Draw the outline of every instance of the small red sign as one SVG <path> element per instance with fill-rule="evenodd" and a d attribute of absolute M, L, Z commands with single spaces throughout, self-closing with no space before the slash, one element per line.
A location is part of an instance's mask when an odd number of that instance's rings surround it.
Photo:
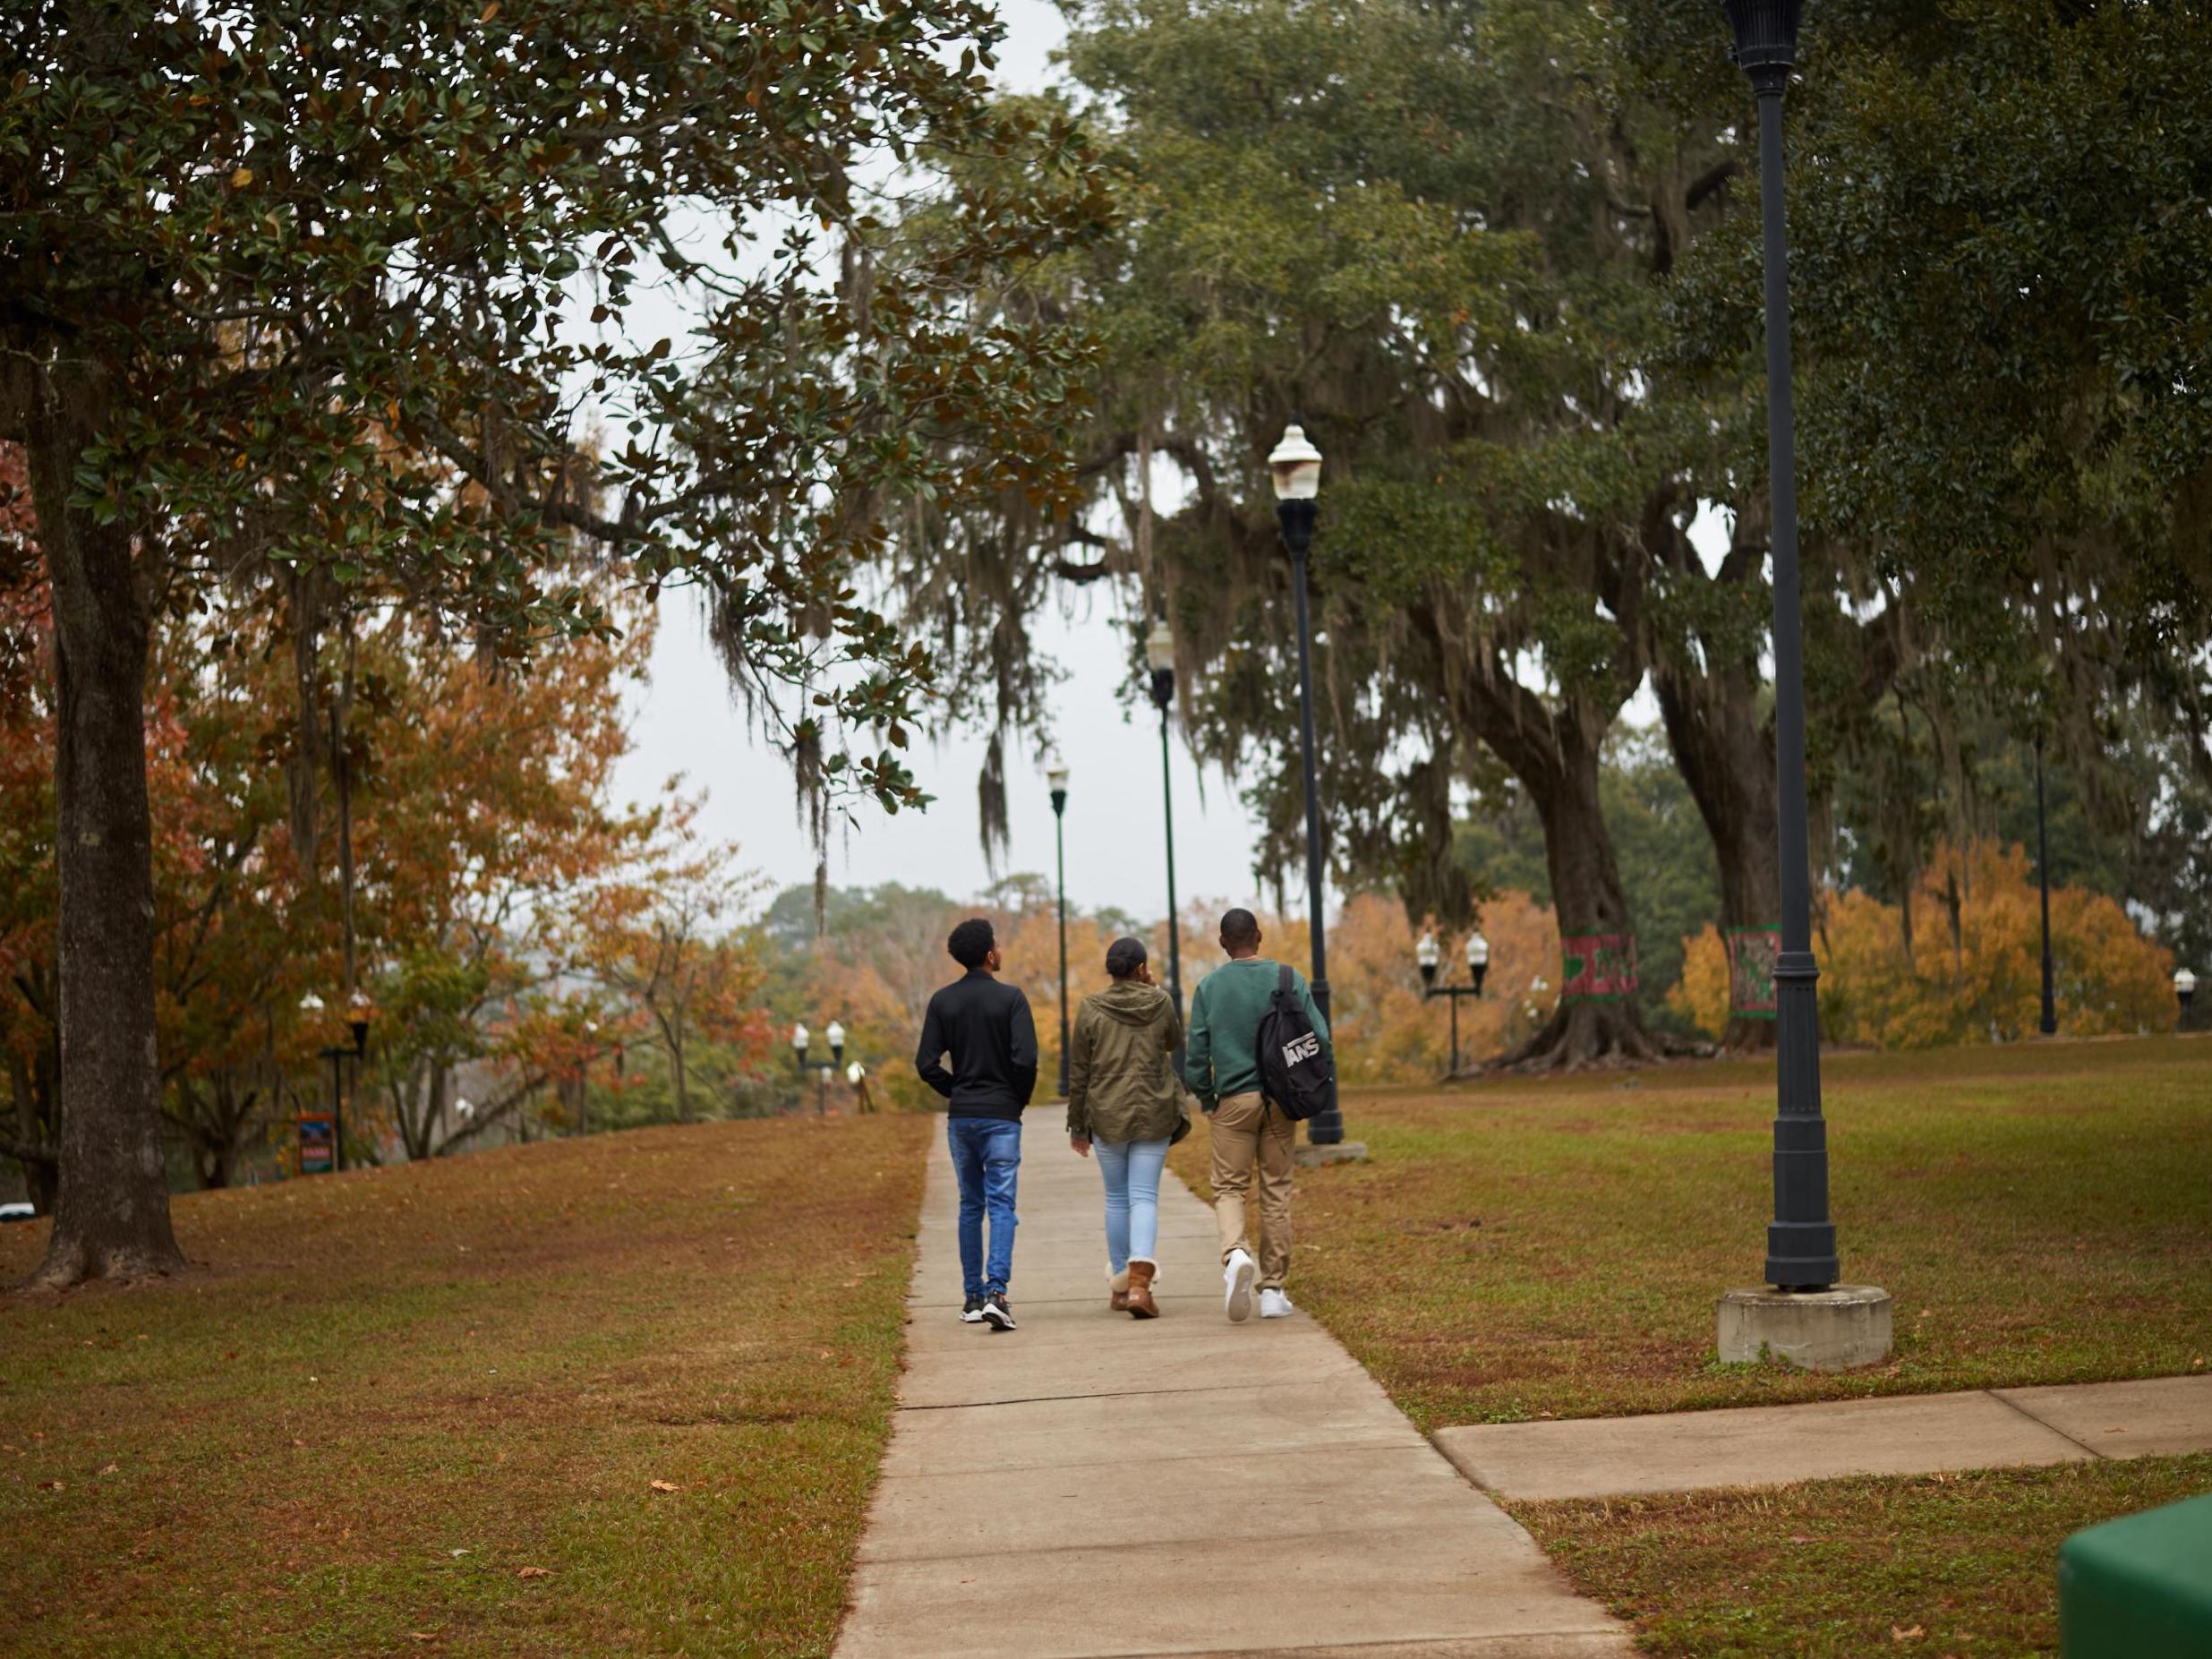
<path fill-rule="evenodd" d="M 1638 984 L 1636 939 L 1633 934 L 1567 936 L 1561 940 L 1563 957 L 1562 1000 L 1617 999 L 1634 994 Z"/>
<path fill-rule="evenodd" d="M 331 1173 L 335 1166 L 335 1139 L 333 1120 L 327 1116 L 300 1118 L 299 1123 L 299 1165 L 302 1175 Z"/>

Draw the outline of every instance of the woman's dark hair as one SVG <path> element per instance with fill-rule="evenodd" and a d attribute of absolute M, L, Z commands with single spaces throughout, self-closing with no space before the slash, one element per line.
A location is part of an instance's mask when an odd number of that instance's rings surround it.
<path fill-rule="evenodd" d="M 995 945 L 995 930 L 989 919 L 978 918 L 962 921 L 952 929 L 948 941 L 948 952 L 956 962 L 971 970 L 983 966 Z"/>
<path fill-rule="evenodd" d="M 1148 953 L 1143 944 L 1134 937 L 1124 936 L 1116 939 L 1108 948 L 1106 957 L 1106 968 L 1109 976 L 1116 979 L 1127 979 L 1149 961 Z"/>

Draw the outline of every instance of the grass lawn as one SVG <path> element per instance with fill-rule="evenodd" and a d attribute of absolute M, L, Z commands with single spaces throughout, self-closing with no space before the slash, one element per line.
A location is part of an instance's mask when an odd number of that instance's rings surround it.
<path fill-rule="evenodd" d="M 2191 1373 L 2212 1364 L 2212 1042 L 2171 1039 L 1823 1057 L 1834 1213 L 1847 1278 L 1885 1286 L 1896 1301 L 1895 1360 L 1872 1372 L 1817 1376 L 1777 1364 L 1720 1366 L 1715 1351 L 1715 1296 L 1760 1278 L 1771 1201 L 1772 1061 L 1692 1064 L 1625 1073 L 1353 1094 L 1345 1101 L 1349 1134 L 1370 1143 L 1373 1162 L 1301 1172 L 1294 1288 L 1425 1430 L 1466 1423 L 1637 1413 L 1853 1396 Z M 1659 1655 L 2047 1653 L 2055 1645 L 2054 1551 L 2075 1528 L 2212 1489 L 2212 1456 L 1921 1480 L 1840 1480 L 1785 1489 L 1514 1507 L 1580 1589 L 1636 1620 L 1644 1651 Z M 1176 1149 L 1177 1168 L 1204 1193 L 1205 1136 Z"/>
<path fill-rule="evenodd" d="M 2212 1041 L 2174 1038 L 1879 1056 L 1830 1056 L 1823 1062 L 1834 1213 L 1846 1278 L 1884 1286 L 1895 1298 L 1895 1362 L 1874 1372 L 1816 1376 L 1778 1365 L 1720 1366 L 1715 1352 L 1715 1296 L 1760 1278 L 1771 1205 L 1772 1061 L 1687 1064 L 1625 1073 L 1347 1095 L 1347 1133 L 1371 1145 L 1374 1161 L 1301 1172 L 1294 1293 L 1353 1350 L 1424 1430 L 1456 1424 L 1647 1412 L 1840 1397 L 2186 1373 L 2212 1363 Z M 1205 1135 L 1176 1149 L 1177 1167 L 1204 1193 Z"/>
<path fill-rule="evenodd" d="M 178 1235 L 201 1270 L 174 1285 L 0 1303 L 0 1600 L 20 1651 L 87 1655 L 462 1654 L 820 1655 L 829 1648 L 892 1407 L 928 1117 L 724 1124 L 607 1135 L 179 1201 Z M 42 1247 L 44 1226 L 0 1231 L 0 1278 L 20 1279 Z"/>
<path fill-rule="evenodd" d="M 1722 1659 L 1784 1654 L 1800 1659 L 1860 1659 L 1870 1654 L 2002 1655 L 2056 1651 L 2054 1569 L 2058 1544 L 2080 1526 L 2212 1491 L 2212 1454 L 1903 1480 L 1862 1479 L 1816 1482 L 1769 1492 L 1689 1494 L 1512 1507 L 1581 1588 L 1637 1623 L 1640 1646 L 1655 1659 Z"/>

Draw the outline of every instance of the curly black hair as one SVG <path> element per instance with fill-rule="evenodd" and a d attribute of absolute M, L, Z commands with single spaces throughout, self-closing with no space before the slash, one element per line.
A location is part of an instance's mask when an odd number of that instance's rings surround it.
<path fill-rule="evenodd" d="M 971 970 L 983 966 L 995 944 L 995 930 L 988 919 L 975 918 L 961 921 L 952 929 L 948 941 L 948 952 L 957 962 Z"/>
<path fill-rule="evenodd" d="M 1149 961 L 1145 945 L 1134 937 L 1123 936 L 1114 941 L 1106 955 L 1106 970 L 1109 976 L 1116 979 L 1127 979 Z"/>

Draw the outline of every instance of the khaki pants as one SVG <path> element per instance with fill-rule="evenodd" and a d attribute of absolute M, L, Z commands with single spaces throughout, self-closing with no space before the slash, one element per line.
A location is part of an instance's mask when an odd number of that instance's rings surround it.
<path fill-rule="evenodd" d="M 1279 1111 L 1268 1108 L 1258 1091 L 1222 1098 L 1211 1119 L 1211 1185 L 1223 1260 L 1234 1249 L 1246 1248 L 1246 1200 L 1258 1167 L 1260 1215 L 1260 1248 L 1257 1253 L 1260 1288 L 1281 1288 L 1287 1272 L 1293 1241 L 1291 1210 L 1294 1185 L 1295 1124 Z"/>

